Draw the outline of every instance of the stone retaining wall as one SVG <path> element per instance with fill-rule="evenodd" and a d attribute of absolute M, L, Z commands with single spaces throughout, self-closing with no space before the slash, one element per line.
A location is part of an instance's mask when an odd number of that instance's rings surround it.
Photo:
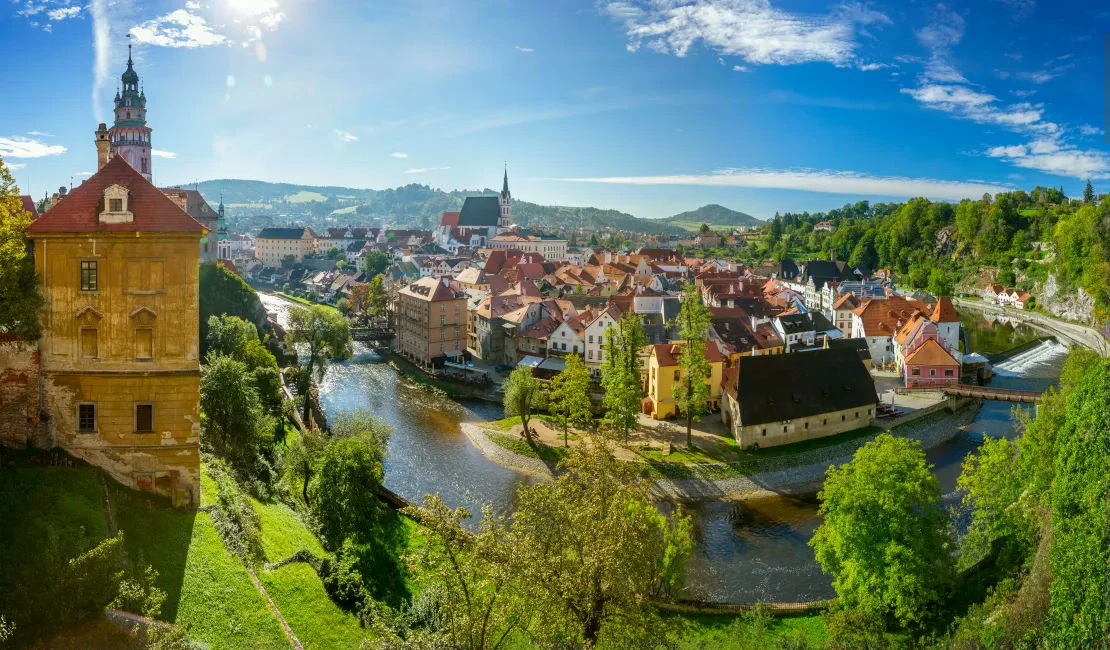
<path fill-rule="evenodd" d="M 511 451 L 492 441 L 481 427 L 470 423 L 462 423 L 460 428 L 487 458 L 503 466 L 543 479 L 550 480 L 554 478 L 554 474 L 548 466 L 542 460 L 522 455 Z"/>

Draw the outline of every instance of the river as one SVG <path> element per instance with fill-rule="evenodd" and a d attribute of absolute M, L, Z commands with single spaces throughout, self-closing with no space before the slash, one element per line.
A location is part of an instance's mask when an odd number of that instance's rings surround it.
<path fill-rule="evenodd" d="M 501 418 L 501 407 L 483 401 L 455 401 L 408 384 L 376 355 L 357 342 L 353 359 L 331 365 L 320 387 L 324 406 L 330 414 L 346 409 L 365 408 L 394 427 L 385 468 L 385 485 L 410 500 L 418 503 L 425 493 L 439 492 L 450 506 L 463 506 L 479 517 L 482 505 L 488 503 L 501 515 L 511 511 L 516 488 L 532 479 L 487 460 L 460 431 L 459 422 Z M 820 522 L 815 501 L 786 497 L 775 497 L 737 502 L 708 502 L 691 510 L 695 521 L 696 547 L 687 571 L 686 596 L 726 602 L 808 601 L 833 596 L 830 579 L 821 572 L 807 543 Z M 986 402 L 967 431 L 927 452 L 948 506 L 955 506 L 960 501 L 955 486 L 964 456 L 976 449 L 983 435 L 1013 435 L 1010 403 Z M 1002 363 L 990 384 L 1005 387 L 1042 389 L 1056 383 L 1067 348 L 1049 339 Z M 984 321 L 973 315 L 962 315 L 972 349 L 991 355 L 1033 340 L 1039 335 L 1024 328 Z M 291 304 L 281 298 L 260 293 L 265 308 L 283 321 Z"/>

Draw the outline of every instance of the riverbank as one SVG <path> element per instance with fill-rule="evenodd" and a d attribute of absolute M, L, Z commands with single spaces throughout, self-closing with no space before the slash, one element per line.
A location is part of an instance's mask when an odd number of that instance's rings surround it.
<path fill-rule="evenodd" d="M 840 465 L 850 460 L 857 449 L 884 431 L 875 428 L 873 433 L 854 437 L 835 444 L 802 450 L 795 454 L 777 454 L 758 465 L 750 463 L 684 464 L 668 462 L 626 461 L 642 467 L 641 474 L 652 481 L 654 495 L 663 500 L 691 503 L 720 500 L 738 500 L 780 496 L 809 496 L 817 492 L 830 465 Z M 954 437 L 974 420 L 980 404 L 979 400 L 963 399 L 955 402 L 955 409 L 946 413 L 941 409 L 931 410 L 911 421 L 905 421 L 885 430 L 895 435 L 918 440 L 926 451 Z M 553 480 L 557 458 L 562 450 L 553 448 L 549 458 L 520 453 L 495 437 L 505 435 L 476 423 L 464 423 L 461 428 L 470 441 L 492 462 L 542 480 Z M 743 468 L 768 467 L 760 471 L 745 472 Z"/>
<path fill-rule="evenodd" d="M 953 302 L 959 308 L 997 316 L 1004 316 L 1027 324 L 1037 329 L 1054 336 L 1063 343 L 1088 347 L 1104 357 L 1110 356 L 1110 343 L 1100 332 L 1090 327 L 1050 317 L 1039 313 L 1008 308 L 983 301 L 953 298 Z"/>

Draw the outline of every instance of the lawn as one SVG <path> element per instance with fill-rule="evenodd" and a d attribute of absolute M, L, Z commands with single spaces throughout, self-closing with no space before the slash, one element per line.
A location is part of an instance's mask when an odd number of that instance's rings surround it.
<path fill-rule="evenodd" d="M 323 202 L 327 200 L 327 196 L 321 193 L 304 190 L 301 190 L 296 193 L 286 196 L 284 200 L 289 203 Z"/>
<path fill-rule="evenodd" d="M 307 306 L 320 306 L 333 311 L 338 312 L 338 309 L 334 306 L 323 303 L 314 302 L 307 299 L 290 294 L 284 293 L 279 291 L 275 293 L 289 300 L 303 304 Z"/>
<path fill-rule="evenodd" d="M 819 614 L 791 617 L 773 617 L 751 613 L 740 615 L 721 614 L 717 615 L 705 614 L 663 614 L 676 619 L 680 630 L 678 648 L 685 650 L 744 650 L 758 648 L 799 647 L 822 647 L 825 640 L 825 631 L 823 622 Z"/>
<path fill-rule="evenodd" d="M 500 446 L 512 452 L 528 457 L 540 459 L 550 466 L 558 465 L 567 455 L 567 449 L 563 447 L 554 447 L 538 442 L 531 444 L 516 436 L 493 432 L 488 432 L 487 437 Z"/>

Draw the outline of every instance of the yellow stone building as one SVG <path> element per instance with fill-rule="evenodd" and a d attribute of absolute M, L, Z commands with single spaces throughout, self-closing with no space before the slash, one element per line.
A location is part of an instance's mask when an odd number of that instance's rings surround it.
<path fill-rule="evenodd" d="M 678 414 L 673 393 L 674 385 L 684 378 L 684 372 L 678 364 L 684 345 L 679 342 L 652 345 L 647 360 L 647 384 L 644 395 L 651 401 L 650 415 L 655 419 L 665 419 Z M 714 342 L 708 341 L 706 345 L 706 358 L 712 368 L 707 382 L 709 386 L 709 397 L 706 404 L 715 411 L 720 408 L 722 392 L 722 380 L 725 359 Z"/>
<path fill-rule="evenodd" d="M 99 170 L 26 228 L 45 304 L 40 352 L 43 411 L 47 414 L 46 431 L 55 445 L 104 469 L 123 484 L 171 496 L 178 505 L 199 502 L 199 296 L 198 267 L 199 243 L 206 229 L 119 156 L 101 156 Z"/>

